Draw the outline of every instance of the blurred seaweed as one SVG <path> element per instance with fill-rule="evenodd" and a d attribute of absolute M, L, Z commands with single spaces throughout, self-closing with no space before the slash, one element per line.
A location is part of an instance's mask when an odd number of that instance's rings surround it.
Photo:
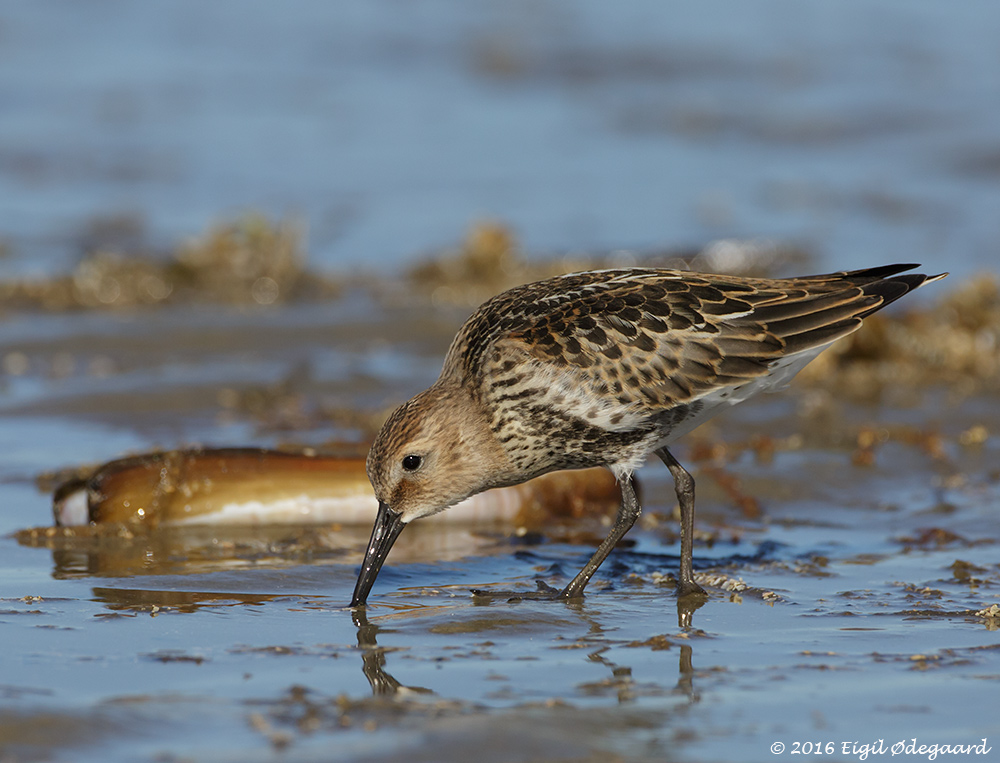
<path fill-rule="evenodd" d="M 251 213 L 233 221 L 217 224 L 202 234 L 184 242 L 165 255 L 151 255 L 143 243 L 141 233 L 131 221 L 115 221 L 96 226 L 83 237 L 84 255 L 70 273 L 44 278 L 21 278 L 0 282 L 0 307 L 10 310 L 42 310 L 54 312 L 88 309 L 131 309 L 168 304 L 200 302 L 245 306 L 266 306 L 302 299 L 315 299 L 337 295 L 337 283 L 306 268 L 304 225 L 291 221 L 272 221 L 260 214 Z"/>

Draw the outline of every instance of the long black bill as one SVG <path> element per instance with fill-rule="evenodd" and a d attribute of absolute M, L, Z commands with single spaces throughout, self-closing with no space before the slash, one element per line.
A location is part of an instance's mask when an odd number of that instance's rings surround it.
<path fill-rule="evenodd" d="M 392 511 L 386 503 L 380 502 L 371 537 L 358 579 L 351 603 L 351 607 L 365 606 L 369 593 L 392 546 L 406 524 L 401 521 L 401 514 Z"/>

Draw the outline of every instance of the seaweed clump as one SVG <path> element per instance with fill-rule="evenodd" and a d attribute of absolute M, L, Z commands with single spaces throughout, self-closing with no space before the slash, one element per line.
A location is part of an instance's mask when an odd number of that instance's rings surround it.
<path fill-rule="evenodd" d="M 702 248 L 674 249 L 666 248 L 646 251 L 620 250 L 597 252 L 575 252 L 546 257 L 527 257 L 510 228 L 500 223 L 483 221 L 472 226 L 463 242 L 457 247 L 431 255 L 408 271 L 406 284 L 418 295 L 429 295 L 434 304 L 474 307 L 496 294 L 518 285 L 567 273 L 601 268 L 646 267 L 723 272 L 747 276 L 767 276 L 781 266 L 808 260 L 807 254 L 798 247 L 768 240 L 746 240 L 724 239 L 711 242 Z"/>
<path fill-rule="evenodd" d="M 184 243 L 164 257 L 149 254 L 141 250 L 141 244 L 130 241 L 126 250 L 100 243 L 88 251 L 70 273 L 43 279 L 18 279 L 0 283 L 0 306 L 20 310 L 40 309 L 55 312 L 85 309 L 126 309 L 169 304 L 199 302 L 249 306 L 266 306 L 299 299 L 329 296 L 337 292 L 336 284 L 306 269 L 302 226 L 288 221 L 273 222 L 259 214 L 249 214 L 235 221 L 214 226 L 209 231 Z"/>

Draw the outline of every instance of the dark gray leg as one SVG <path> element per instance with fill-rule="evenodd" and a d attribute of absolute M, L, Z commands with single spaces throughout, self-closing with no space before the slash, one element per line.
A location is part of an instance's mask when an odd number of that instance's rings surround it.
<path fill-rule="evenodd" d="M 559 593 L 559 598 L 574 598 L 582 596 L 584 588 L 615 546 L 634 524 L 642 512 L 636 496 L 631 476 L 621 482 L 622 501 L 613 528 L 594 554 L 584 567 L 568 585 Z"/>
<path fill-rule="evenodd" d="M 582 597 L 585 587 L 615 546 L 634 524 L 641 512 L 631 477 L 621 482 L 622 501 L 613 526 L 609 534 L 584 567 L 563 590 L 552 588 L 539 581 L 539 591 L 533 592 L 497 591 L 473 589 L 473 594 L 485 598 L 502 597 L 514 599 L 549 600 L 568 600 Z"/>
<path fill-rule="evenodd" d="M 676 492 L 680 507 L 681 541 L 680 567 L 677 590 L 680 597 L 690 594 L 705 594 L 704 589 L 694 581 L 693 574 L 694 495 L 695 483 L 693 478 L 665 447 L 655 451 L 669 469 L 674 479 Z"/>

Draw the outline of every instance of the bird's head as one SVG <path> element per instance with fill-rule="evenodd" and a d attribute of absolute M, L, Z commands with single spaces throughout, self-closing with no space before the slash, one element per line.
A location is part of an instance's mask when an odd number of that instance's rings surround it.
<path fill-rule="evenodd" d="M 380 506 L 352 601 L 352 606 L 363 605 L 383 563 L 397 537 L 410 521 L 440 512 L 468 497 L 500 484 L 499 475 L 505 472 L 506 458 L 478 404 L 464 388 L 439 383 L 408 401 L 389 417 L 373 443 L 367 459 L 367 472 Z"/>

